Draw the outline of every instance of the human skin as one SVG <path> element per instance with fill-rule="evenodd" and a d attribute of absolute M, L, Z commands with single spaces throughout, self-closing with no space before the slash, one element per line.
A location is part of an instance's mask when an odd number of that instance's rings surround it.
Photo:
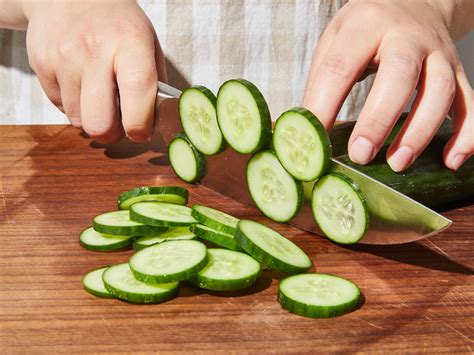
<path fill-rule="evenodd" d="M 454 120 L 455 133 L 444 149 L 443 158 L 447 167 L 456 170 L 474 153 L 474 95 L 452 41 L 474 28 L 474 1 L 434 0 L 353 0 L 346 4 L 336 15 L 323 34 L 315 49 L 302 105 L 313 111 L 329 130 L 332 126 L 339 110 L 354 83 L 369 69 L 378 69 L 374 83 L 348 142 L 349 157 L 356 163 L 365 164 L 373 159 L 416 90 L 417 94 L 407 121 L 387 151 L 387 161 L 393 170 L 402 171 L 411 165 L 432 139 L 448 112 Z"/>

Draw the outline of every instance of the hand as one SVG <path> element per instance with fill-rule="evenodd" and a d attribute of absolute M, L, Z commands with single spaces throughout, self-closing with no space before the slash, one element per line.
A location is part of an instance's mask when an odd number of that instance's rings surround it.
<path fill-rule="evenodd" d="M 326 30 L 315 50 L 306 88 L 303 105 L 314 112 L 328 129 L 332 126 L 339 110 L 354 83 L 362 76 L 366 69 L 378 68 L 375 81 L 348 142 L 349 155 L 355 163 L 365 164 L 372 160 L 387 137 L 418 86 L 417 95 L 407 121 L 387 152 L 387 160 L 393 171 L 401 171 L 410 166 L 431 140 L 447 114 L 451 113 L 455 121 L 455 134 L 445 147 L 444 160 L 447 167 L 457 170 L 474 152 L 474 95 L 459 59 L 449 31 L 450 23 L 456 22 L 455 10 L 460 14 L 469 13 L 467 9 L 444 8 L 457 2 L 391 0 L 387 1 L 358 0 L 350 2 L 339 11 Z M 471 27 L 471 22 L 464 27 Z"/>
<path fill-rule="evenodd" d="M 25 14 L 28 20 L 27 37 L 27 46 L 30 64 L 37 75 L 44 90 L 51 101 L 66 114 L 73 125 L 82 128 L 92 138 L 104 143 L 112 143 L 121 139 L 125 132 L 132 141 L 147 141 L 152 134 L 154 121 L 154 109 L 158 78 L 166 81 L 166 76 L 162 51 L 151 23 L 135 1 L 127 0 L 62 1 L 49 0 L 25 2 Z"/>

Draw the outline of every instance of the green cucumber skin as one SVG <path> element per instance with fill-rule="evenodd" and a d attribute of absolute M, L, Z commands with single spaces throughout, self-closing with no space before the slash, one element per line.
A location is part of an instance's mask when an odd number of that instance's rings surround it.
<path fill-rule="evenodd" d="M 119 243 L 111 244 L 113 245 L 101 246 L 94 246 L 86 244 L 81 241 L 79 241 L 80 246 L 83 248 L 90 251 L 103 252 L 119 251 L 126 250 L 130 249 L 130 248 L 133 244 L 133 238 L 129 239 Z"/>
<path fill-rule="evenodd" d="M 209 290 L 214 291 L 233 291 L 238 290 L 249 287 L 253 284 L 260 278 L 261 274 L 261 269 L 256 273 L 251 276 L 252 277 L 247 278 L 232 280 L 221 280 L 211 279 L 198 274 L 189 279 L 189 282 L 200 288 Z"/>
<path fill-rule="evenodd" d="M 259 246 L 255 245 L 252 241 L 248 239 L 244 232 L 242 232 L 238 227 L 235 237 L 240 248 L 259 262 L 263 265 L 275 271 L 290 274 L 298 274 L 307 272 L 311 267 L 305 268 L 292 265 L 286 263 L 271 256 L 260 248 Z"/>
<path fill-rule="evenodd" d="M 199 91 L 206 96 L 213 105 L 216 110 L 217 103 L 217 99 L 215 95 L 213 94 L 211 90 L 204 86 L 199 85 L 195 85 L 188 88 L 183 91 L 178 101 L 178 109 L 181 125 L 184 130 L 184 126 L 182 122 L 181 107 L 181 98 L 186 91 L 191 90 L 197 90 Z M 217 154 L 221 152 L 227 147 L 227 143 L 225 140 L 224 136 L 222 134 L 222 141 L 220 146 L 216 152 L 210 155 L 214 155 Z"/>
<path fill-rule="evenodd" d="M 152 304 L 161 303 L 171 299 L 175 297 L 178 293 L 180 287 L 177 287 L 169 291 L 169 292 L 152 295 L 135 294 L 127 292 L 122 291 L 108 284 L 104 280 L 104 286 L 114 297 L 127 302 L 139 304 Z"/>
<path fill-rule="evenodd" d="M 261 150 L 266 147 L 271 143 L 272 137 L 272 124 L 270 112 L 266 101 L 263 95 L 257 87 L 252 83 L 244 79 L 230 79 L 222 84 L 218 92 L 217 96 L 217 100 L 219 100 L 219 92 L 224 88 L 226 84 L 232 82 L 236 82 L 242 84 L 251 93 L 253 97 L 256 102 L 259 112 L 260 120 L 262 129 L 261 131 L 260 140 L 252 151 L 244 152 L 238 152 L 244 154 L 250 154 L 255 153 Z M 218 124 L 220 124 L 218 118 Z"/>
<path fill-rule="evenodd" d="M 354 244 L 358 242 L 363 238 L 367 231 L 369 227 L 369 211 L 366 200 L 362 192 L 357 184 L 351 179 L 345 175 L 337 172 L 331 172 L 320 179 L 323 179 L 329 176 L 335 177 L 340 179 L 349 184 L 357 195 L 362 203 L 364 207 L 365 223 L 365 227 L 364 231 L 358 239 L 353 241 L 349 243 L 346 243 L 332 239 L 326 232 L 322 226 L 318 222 L 316 218 L 315 211 L 314 207 L 312 202 L 312 210 L 313 218 L 318 227 L 328 239 L 338 244 L 343 244 L 347 245 Z M 318 182 L 323 180 L 318 180 L 313 187 L 312 196 L 318 183 Z"/>
<path fill-rule="evenodd" d="M 226 236 L 224 236 L 217 231 L 213 232 L 199 228 L 199 224 L 195 224 L 190 227 L 191 232 L 192 232 L 198 237 L 205 240 L 215 244 L 234 251 L 241 251 L 241 250 L 237 242 L 234 238 L 233 240 Z"/>
<path fill-rule="evenodd" d="M 254 204 L 261 213 L 268 218 L 274 221 L 282 223 L 286 223 L 290 221 L 300 212 L 302 204 L 304 198 L 303 193 L 304 192 L 303 187 L 303 183 L 293 178 L 295 182 L 296 187 L 297 191 L 297 205 L 293 214 L 286 219 L 282 220 L 277 220 L 266 214 L 260 209 L 252 195 L 249 186 L 248 173 L 246 173 L 247 185 L 247 189 L 252 200 Z M 258 154 L 262 154 L 267 152 L 273 154 L 278 159 L 277 155 L 273 149 L 269 149 L 257 153 L 248 160 L 246 168 L 248 170 L 253 157 Z"/>
<path fill-rule="evenodd" d="M 157 194 L 157 195 L 164 194 L 172 194 L 177 195 L 182 197 L 183 199 L 182 205 L 186 205 L 188 201 L 189 194 L 187 189 L 181 187 L 175 186 L 148 186 L 144 187 L 140 187 L 134 188 L 123 193 L 118 197 L 117 203 L 119 209 L 128 209 L 131 207 L 123 208 L 122 205 L 124 202 L 131 198 L 140 196 L 144 195 L 148 195 Z"/>
<path fill-rule="evenodd" d="M 474 157 L 469 158 L 457 171 L 453 171 L 445 167 L 442 158 L 442 150 L 449 137 L 445 135 L 444 136 L 436 137 L 425 150 L 407 170 L 397 173 L 392 171 L 385 158 L 386 148 L 382 149 L 377 155 L 373 161 L 365 166 L 356 164 L 351 161 L 348 155 L 341 156 L 336 159 L 414 199 L 424 205 L 430 207 L 440 207 L 441 205 L 470 199 L 474 199 Z"/>
<path fill-rule="evenodd" d="M 235 235 L 237 229 L 219 222 L 201 213 L 196 209 L 193 206 L 191 214 L 199 223 L 204 225 L 217 231 L 221 231 L 221 232 L 233 235 Z M 196 205 L 194 206 L 198 206 L 200 205 Z"/>
<path fill-rule="evenodd" d="M 196 161 L 196 170 L 197 168 L 196 174 L 193 179 L 189 180 L 185 180 L 180 177 L 174 169 L 172 165 L 171 166 L 175 175 L 185 182 L 190 183 L 197 183 L 203 178 L 206 173 L 207 168 L 207 164 L 205 156 L 198 151 L 190 141 L 184 133 L 178 133 L 170 142 L 168 146 L 168 158 L 169 156 L 169 149 L 171 146 L 173 141 L 177 139 L 181 139 L 185 140 L 192 150 Z"/>
<path fill-rule="evenodd" d="M 327 171 L 330 165 L 332 154 L 332 145 L 329 137 L 327 132 L 325 128 L 318 118 L 310 111 L 304 108 L 300 107 L 295 107 L 281 114 L 280 117 L 283 117 L 286 113 L 293 112 L 298 113 L 306 118 L 313 126 L 317 132 L 319 136 L 322 141 L 323 149 L 323 156 L 325 157 L 322 169 L 320 175 L 317 177 L 321 176 Z M 277 119 L 274 130 L 276 130 L 279 120 Z M 300 180 L 303 181 L 311 181 L 317 178 L 316 176 L 312 179 L 306 180 Z M 275 148 L 275 142 L 273 137 L 272 143 Z M 274 154 L 278 157 L 276 150 Z M 285 168 L 282 163 L 283 168 Z"/>
<path fill-rule="evenodd" d="M 110 299 L 114 299 L 116 298 L 113 294 L 109 293 L 104 293 L 93 290 L 84 285 L 83 286 L 84 290 L 90 294 L 96 297 Z"/>
<path fill-rule="evenodd" d="M 94 220 L 92 224 L 93 229 L 100 233 L 114 235 L 132 236 L 134 237 L 155 235 L 162 232 L 167 229 L 162 226 L 152 226 L 148 225 L 134 226 L 109 226 L 97 224 Z"/>
<path fill-rule="evenodd" d="M 205 267 L 206 267 L 209 261 L 208 254 L 206 257 L 200 262 L 190 269 L 179 272 L 174 274 L 160 275 L 152 275 L 144 274 L 135 270 L 130 266 L 131 271 L 137 280 L 147 283 L 168 283 L 187 280 L 195 275 Z"/>
<path fill-rule="evenodd" d="M 283 308 L 291 313 L 306 317 L 313 318 L 330 318 L 339 316 L 350 312 L 356 309 L 360 302 L 360 289 L 359 292 L 359 296 L 353 300 L 336 306 L 320 306 L 304 304 L 293 300 L 285 295 L 282 291 L 280 287 L 281 283 L 285 280 L 281 280 L 279 286 L 277 296 L 277 300 Z"/>
<path fill-rule="evenodd" d="M 168 221 L 163 221 L 152 218 L 147 217 L 139 214 L 132 209 L 130 209 L 130 218 L 131 220 L 136 222 L 143 223 L 144 225 L 156 227 L 170 227 L 189 226 L 194 223 L 191 222 L 189 223 L 186 222 Z M 139 235 L 142 236 L 149 236 L 154 234 L 148 234 L 146 235 Z"/>

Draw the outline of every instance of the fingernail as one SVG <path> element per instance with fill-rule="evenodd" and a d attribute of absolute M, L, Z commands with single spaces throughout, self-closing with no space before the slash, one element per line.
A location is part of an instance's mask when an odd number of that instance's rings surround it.
<path fill-rule="evenodd" d="M 395 153 L 390 156 L 387 161 L 393 171 L 399 172 L 407 168 L 412 163 L 414 156 L 412 148 L 407 146 L 402 146 L 395 151 Z"/>
<path fill-rule="evenodd" d="M 372 142 L 366 138 L 361 136 L 356 139 L 352 144 L 349 153 L 350 159 L 354 162 L 360 164 L 365 164 L 369 162 L 373 157 L 375 150 L 374 146 Z"/>
<path fill-rule="evenodd" d="M 455 170 L 459 169 L 462 164 L 464 163 L 466 156 L 463 154 L 458 154 L 456 155 L 455 155 L 451 162 L 452 164 L 453 169 Z"/>
<path fill-rule="evenodd" d="M 151 139 L 152 138 L 148 135 L 140 135 L 134 134 L 136 135 L 127 135 L 127 136 L 131 141 L 136 142 L 149 142 Z"/>

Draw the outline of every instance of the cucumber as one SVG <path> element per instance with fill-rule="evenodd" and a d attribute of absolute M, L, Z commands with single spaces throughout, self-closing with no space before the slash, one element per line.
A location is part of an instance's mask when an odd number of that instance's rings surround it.
<path fill-rule="evenodd" d="M 184 134 L 180 133 L 173 138 L 169 144 L 168 149 L 168 154 L 171 166 L 176 175 L 182 180 L 189 183 L 198 182 L 205 175 L 206 169 L 206 159 L 192 144 Z"/>
<path fill-rule="evenodd" d="M 179 283 L 175 282 L 161 284 L 151 283 L 145 283 L 137 280 L 132 273 L 128 263 L 124 263 L 109 267 L 103 274 L 102 278 L 106 289 L 115 297 L 125 301 L 139 304 L 160 303 L 169 300 L 177 295 Z"/>
<path fill-rule="evenodd" d="M 208 249 L 209 261 L 206 267 L 190 279 L 191 282 L 201 288 L 216 291 L 228 291 L 242 289 L 252 285 L 260 277 L 261 269 L 260 264 L 253 258 L 243 253 L 229 250 L 212 248 Z"/>
<path fill-rule="evenodd" d="M 223 150 L 225 146 L 225 141 L 217 123 L 216 106 L 216 97 L 209 89 L 203 86 L 193 86 L 183 91 L 180 95 L 178 107 L 181 124 L 187 137 L 196 148 L 197 150 L 206 155 L 213 155 Z"/>
<path fill-rule="evenodd" d="M 271 122 L 270 113 L 266 102 L 262 94 L 255 85 L 246 80 L 240 79 L 232 79 L 223 83 L 218 92 L 217 99 L 217 116 L 219 127 L 227 143 L 236 151 L 243 154 L 255 153 L 267 145 L 271 139 Z"/>
<path fill-rule="evenodd" d="M 295 244 L 277 232 L 259 223 L 248 220 L 241 220 L 238 225 L 236 236 L 238 244 L 244 251 L 261 263 L 273 270 L 293 274 L 306 272 L 312 265 L 311 259 Z"/>
<path fill-rule="evenodd" d="M 325 173 L 329 166 L 332 154 L 331 145 L 328 135 L 323 125 L 312 112 L 304 108 L 296 107 L 285 112 L 280 116 L 276 122 L 273 135 L 273 146 L 280 162 L 285 169 L 295 178 L 302 181 L 311 181 L 316 179 Z"/>
<path fill-rule="evenodd" d="M 185 280 L 190 278 L 206 266 L 208 262 L 207 248 L 203 243 L 193 240 L 179 240 L 156 244 L 141 250 L 134 254 L 129 260 L 129 264 L 135 278 L 140 281 L 150 283 L 165 283 Z"/>
<path fill-rule="evenodd" d="M 303 190 L 301 182 L 297 181 L 283 168 L 273 150 L 267 150 L 258 153 L 251 157 L 247 165 L 247 183 L 250 194 L 256 206 L 264 215 L 273 220 L 279 222 L 288 222 L 298 213 L 301 207 L 303 196 L 302 197 Z"/>
<path fill-rule="evenodd" d="M 79 240 L 82 247 L 88 250 L 97 251 L 110 251 L 122 249 L 132 245 L 133 237 L 129 236 L 110 235 L 97 232 L 91 227 L 81 232 Z"/>
<path fill-rule="evenodd" d="M 291 276 L 284 279 L 280 282 L 278 290 L 278 301 L 282 307 L 292 313 L 307 317 L 316 318 L 322 318 L 335 317 L 349 312 L 353 310 L 358 306 L 360 298 L 360 289 L 353 283 L 345 279 L 335 276 L 327 274 L 319 274 L 311 273 Z"/>
<path fill-rule="evenodd" d="M 130 209 L 131 205 L 137 202 L 150 201 L 157 201 L 166 202 L 184 205 L 187 204 L 188 198 L 188 190 L 184 188 L 176 186 L 152 186 L 148 187 L 140 187 L 134 188 L 123 193 L 118 198 L 118 209 Z"/>
<path fill-rule="evenodd" d="M 188 226 L 197 222 L 191 215 L 191 208 L 186 206 L 178 205 L 162 202 L 140 202 L 131 206 L 130 213 L 130 218 L 134 221 L 152 226 L 163 226 L 167 227 Z"/>
<path fill-rule="evenodd" d="M 229 234 L 234 235 L 237 229 L 237 225 L 239 221 L 237 218 L 228 214 L 212 208 L 206 206 L 200 205 L 194 205 L 192 208 L 192 216 L 200 223 L 206 226 L 215 230 L 223 232 Z"/>
<path fill-rule="evenodd" d="M 155 235 L 163 232 L 167 228 L 146 225 L 138 222 L 132 221 L 130 218 L 130 214 L 128 210 L 106 212 L 95 217 L 93 221 L 93 227 L 97 232 L 105 234 L 124 236 L 140 236 Z"/>
<path fill-rule="evenodd" d="M 196 235 L 192 232 L 191 232 L 189 227 L 173 227 L 158 235 L 154 236 L 148 236 L 139 238 L 133 241 L 133 248 L 137 251 L 149 246 L 160 243 L 169 241 L 178 240 L 191 240 L 196 238 Z"/>
<path fill-rule="evenodd" d="M 204 225 L 199 224 L 195 224 L 191 226 L 191 231 L 200 238 L 208 241 L 222 247 L 232 250 L 236 251 L 240 250 L 240 249 L 234 236 L 220 231 L 217 231 Z"/>
<path fill-rule="evenodd" d="M 358 242 L 364 236 L 369 224 L 369 217 L 367 205 L 362 193 L 357 184 L 348 177 L 339 173 L 331 173 L 322 177 L 315 183 L 312 194 L 312 207 L 313 215 L 319 227 L 326 237 L 337 243 L 344 244 L 352 244 Z"/>
<path fill-rule="evenodd" d="M 103 267 L 92 271 L 88 273 L 83 277 L 82 282 L 84 289 L 89 293 L 97 297 L 104 298 L 115 298 L 105 287 L 102 278 L 103 274 L 107 267 Z"/>

